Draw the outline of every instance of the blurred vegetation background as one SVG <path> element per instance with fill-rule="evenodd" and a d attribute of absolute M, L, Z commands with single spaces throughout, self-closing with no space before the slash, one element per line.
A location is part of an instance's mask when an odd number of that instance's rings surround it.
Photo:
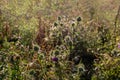
<path fill-rule="evenodd" d="M 105 18 L 107 20 L 114 20 L 114 18 L 116 14 L 117 10 L 119 6 L 119 0 L 95 0 L 97 1 L 91 0 L 83 0 L 85 1 L 79 0 L 69 0 L 67 1 L 63 0 L 57 1 L 59 0 L 48 0 L 50 1 L 44 0 L 21 0 L 23 1 L 15 0 L 10 0 L 12 1 L 6 0 L 2 0 L 0 1 L 1 7 L 0 7 L 1 9 L 3 14 L 9 17 L 9 19 L 14 18 L 11 20 L 16 20 L 17 18 L 17 22 L 19 22 L 18 20 L 21 18 L 25 20 L 35 19 L 33 18 L 40 16 L 50 18 L 50 17 L 55 18 L 58 16 L 64 15 L 67 16 L 75 17 L 79 15 L 81 15 L 84 19 L 84 20 L 86 19 L 87 20 L 91 19 L 92 15 L 94 15 L 94 18 L 99 19 L 99 15 L 101 18 Z M 22 19 L 21 21 L 23 21 Z"/>

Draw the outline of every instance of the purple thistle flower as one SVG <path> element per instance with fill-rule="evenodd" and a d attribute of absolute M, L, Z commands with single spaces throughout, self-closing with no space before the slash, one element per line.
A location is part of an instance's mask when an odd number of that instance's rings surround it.
<path fill-rule="evenodd" d="M 57 57 L 53 57 L 52 60 L 53 61 L 58 62 L 58 58 Z"/>
<path fill-rule="evenodd" d="M 120 43 L 118 43 L 118 48 L 120 48 Z"/>

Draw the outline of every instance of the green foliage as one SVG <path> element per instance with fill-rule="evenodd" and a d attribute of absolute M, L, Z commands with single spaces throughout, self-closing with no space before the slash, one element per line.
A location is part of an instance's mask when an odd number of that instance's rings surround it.
<path fill-rule="evenodd" d="M 113 79 L 118 80 L 120 79 L 120 73 L 119 75 L 120 71 L 120 67 L 119 60 L 120 62 L 119 57 L 114 58 L 116 57 L 112 58 L 107 56 L 103 56 L 108 60 L 102 59 L 104 60 L 100 60 L 102 61 L 98 64 L 96 64 L 96 68 L 95 72 L 96 70 L 95 76 L 96 74 L 96 78 L 94 79 L 100 79 L 113 80 Z"/>
<path fill-rule="evenodd" d="M 48 80 L 120 80 L 120 38 L 119 25 L 117 22 L 116 33 L 114 33 L 115 28 L 113 26 L 113 17 L 109 16 L 114 15 L 114 11 L 116 8 L 113 11 L 109 8 L 105 9 L 103 4 L 97 4 L 105 2 L 104 0 L 98 1 L 90 0 L 91 2 L 84 0 L 74 0 L 76 1 L 71 0 L 67 1 L 63 0 L 21 0 L 22 1 L 16 0 L 12 0 L 10 1 L 6 0 L 2 0 L 0 3 L 0 80 L 37 80 L 41 79 Z M 42 33 L 37 29 L 42 26 L 45 27 L 45 36 L 41 44 L 37 44 L 36 39 L 37 33 Z M 43 19 L 44 25 L 40 24 L 39 18 Z M 98 10 L 99 8 L 102 9 L 101 12 Z M 84 5 L 88 5 L 85 8 Z M 116 6 L 110 4 L 114 7 Z M 114 2 L 117 3 L 117 0 Z M 56 17 L 58 17 L 56 21 Z"/>

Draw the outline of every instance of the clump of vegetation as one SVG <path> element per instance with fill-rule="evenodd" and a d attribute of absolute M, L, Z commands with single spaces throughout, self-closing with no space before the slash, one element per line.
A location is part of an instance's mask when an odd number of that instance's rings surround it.
<path fill-rule="evenodd" d="M 0 64 L 0 80 L 42 80 L 40 79 L 47 80 L 114 80 L 112 79 L 119 80 L 120 78 L 120 50 L 119 21 L 118 16 L 119 18 L 119 9 L 114 22 L 116 24 L 112 24 L 111 19 L 109 21 L 109 17 L 101 19 L 101 15 L 106 15 L 98 13 L 96 9 L 99 6 L 93 5 L 94 6 L 85 7 L 90 10 L 83 15 L 84 12 L 78 6 L 81 6 L 77 0 L 75 5 L 71 0 L 67 2 L 65 0 L 55 1 L 51 0 L 47 2 L 42 0 L 39 4 L 39 0 L 35 1 L 29 0 L 24 0 L 20 2 L 11 0 L 13 2 L 6 1 L 5 3 L 0 1 L 1 6 L 0 7 Z M 68 13 L 70 9 L 68 7 L 72 7 L 72 13 Z M 91 15 L 88 17 L 83 17 L 87 14 Z M 78 12 L 78 9 L 80 9 L 81 13 Z M 15 8 L 15 12 L 11 10 Z M 40 12 L 42 9 L 44 13 Z M 70 4 L 62 5 L 66 3 Z M 7 6 L 3 6 L 4 3 Z M 50 10 L 44 11 L 44 10 L 49 9 Z M 76 8 L 76 3 L 77 4 L 77 8 Z M 6 11 L 8 11 L 7 13 L 6 15 Z M 87 3 L 90 4 L 92 3 Z"/>

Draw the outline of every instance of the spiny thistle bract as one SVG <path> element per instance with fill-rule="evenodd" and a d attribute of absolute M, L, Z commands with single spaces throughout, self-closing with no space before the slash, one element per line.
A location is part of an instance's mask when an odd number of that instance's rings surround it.
<path fill-rule="evenodd" d="M 35 45 L 33 46 L 34 50 L 35 51 L 39 51 L 40 49 L 41 48 L 37 45 Z"/>
<path fill-rule="evenodd" d="M 58 22 L 57 24 L 55 21 L 54 26 L 58 26 Z"/>
<path fill-rule="evenodd" d="M 59 15 L 58 20 L 61 21 L 61 17 Z"/>
<path fill-rule="evenodd" d="M 77 20 L 79 23 L 81 21 L 81 17 L 78 17 Z"/>

